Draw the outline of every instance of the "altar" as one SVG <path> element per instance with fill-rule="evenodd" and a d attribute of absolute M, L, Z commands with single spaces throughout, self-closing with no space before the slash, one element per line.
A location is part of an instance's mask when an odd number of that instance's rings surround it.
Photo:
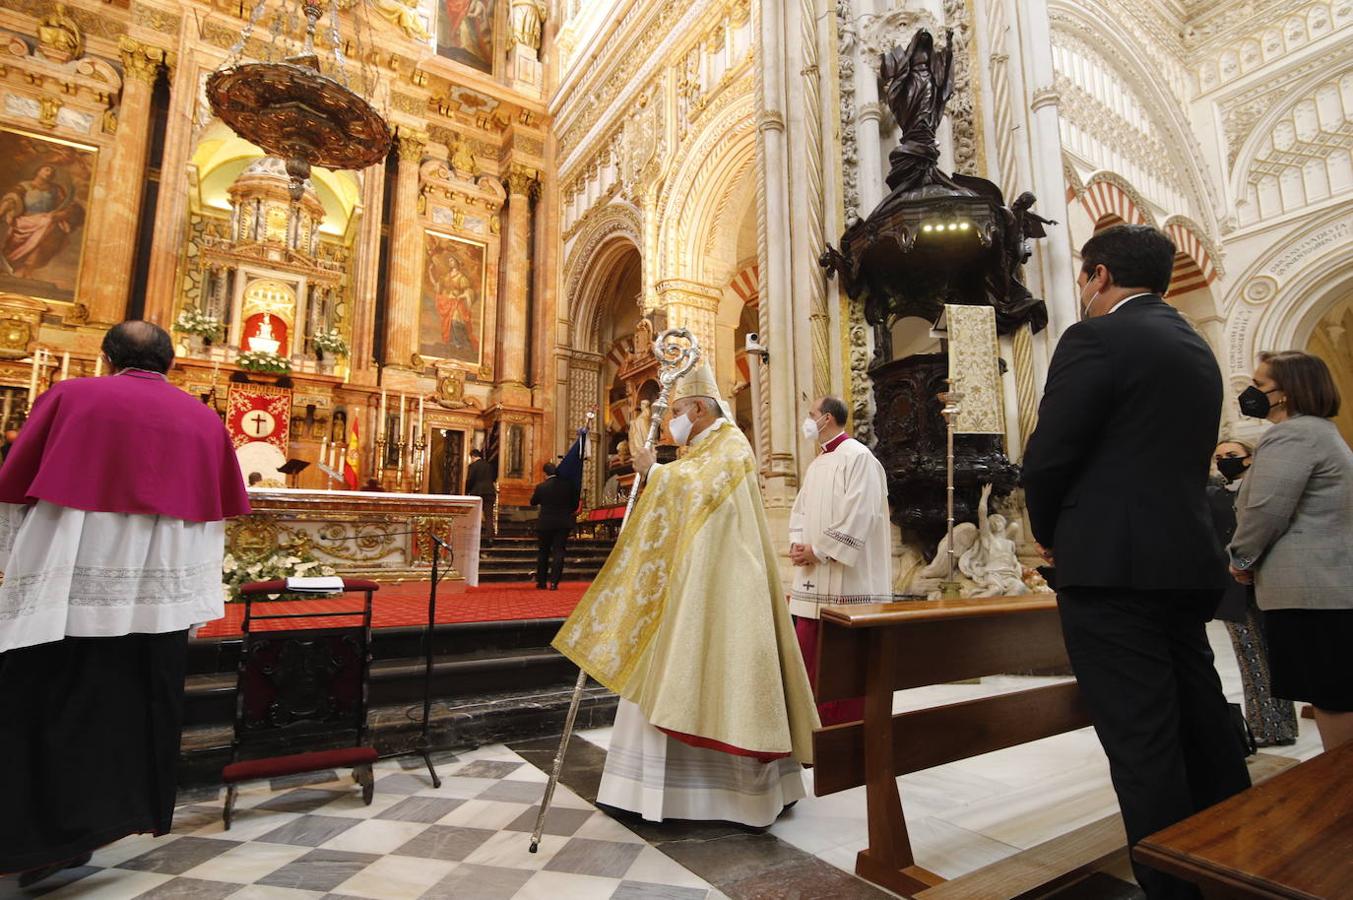
<path fill-rule="evenodd" d="M 322 565 L 334 568 L 340 576 L 372 578 L 380 583 L 430 579 L 435 536 L 451 547 L 451 553 L 442 552 L 443 590 L 453 594 L 478 584 L 481 529 L 481 498 L 464 496 L 273 488 L 249 490 L 253 514 L 228 522 L 226 550 L 239 564 L 265 558 L 283 548 L 294 548 L 313 557 Z"/>

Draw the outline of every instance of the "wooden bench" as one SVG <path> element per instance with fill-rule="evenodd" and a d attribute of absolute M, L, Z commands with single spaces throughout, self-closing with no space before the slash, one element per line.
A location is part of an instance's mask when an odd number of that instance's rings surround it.
<path fill-rule="evenodd" d="M 1253 787 L 1139 842 L 1133 852 L 1138 861 L 1194 882 L 1207 898 L 1329 898 L 1353 896 L 1353 765 L 1353 744 L 1346 744 L 1286 770 Z"/>
<path fill-rule="evenodd" d="M 1073 881 L 1127 852 L 1119 817 L 1112 816 L 950 882 L 914 863 L 896 777 L 1090 725 L 1074 681 L 893 715 L 893 691 L 998 674 L 1060 668 L 1068 665 L 1054 596 L 1044 594 L 1013 598 L 927 601 L 825 608 L 821 615 L 817 696 L 819 702 L 865 696 L 864 721 L 821 728 L 814 735 L 816 796 L 866 786 L 869 846 L 857 855 L 856 874 L 893 891 L 930 899 L 1034 896 L 1046 889 Z"/>

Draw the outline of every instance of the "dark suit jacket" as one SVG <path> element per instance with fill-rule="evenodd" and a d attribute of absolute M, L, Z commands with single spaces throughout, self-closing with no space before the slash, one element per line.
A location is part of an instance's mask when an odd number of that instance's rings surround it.
<path fill-rule="evenodd" d="M 1213 484 L 1208 486 L 1207 495 L 1215 533 L 1224 548 L 1229 543 L 1235 531 L 1237 522 L 1235 509 L 1236 493 L 1228 490 L 1223 486 Z M 1241 623 L 1246 621 L 1248 596 L 1254 587 L 1241 584 L 1233 579 L 1228 579 L 1228 583 L 1214 618 Z"/>
<path fill-rule="evenodd" d="M 466 494 L 478 496 L 490 501 L 496 496 L 496 490 L 495 483 L 497 475 L 494 464 L 484 459 L 478 459 L 471 463 L 467 470 L 467 481 Z"/>
<path fill-rule="evenodd" d="M 541 507 L 537 527 L 537 531 L 568 529 L 573 526 L 580 495 L 579 487 L 575 482 L 555 476 L 551 476 L 536 486 L 529 505 Z"/>
<path fill-rule="evenodd" d="M 1064 333 L 1053 355 L 1036 428 L 1025 451 L 1022 479 L 1034 538 L 1055 554 L 1057 587 L 1108 587 L 1139 590 L 1224 589 L 1228 579 L 1222 548 L 1215 534 L 1205 490 L 1221 414 L 1222 380 L 1216 358 L 1202 337 L 1158 295 L 1136 298 L 1111 314 L 1075 324 Z"/>

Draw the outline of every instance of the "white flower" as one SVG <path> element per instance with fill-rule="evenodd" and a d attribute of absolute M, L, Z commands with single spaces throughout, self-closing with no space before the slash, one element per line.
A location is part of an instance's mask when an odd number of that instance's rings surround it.
<path fill-rule="evenodd" d="M 336 572 L 334 568 L 327 566 L 323 566 L 320 571 L 325 576 L 332 576 L 336 574 Z"/>
<path fill-rule="evenodd" d="M 222 567 L 223 571 L 228 573 L 237 571 L 238 567 L 238 563 L 232 555 L 227 554 L 224 558 Z"/>

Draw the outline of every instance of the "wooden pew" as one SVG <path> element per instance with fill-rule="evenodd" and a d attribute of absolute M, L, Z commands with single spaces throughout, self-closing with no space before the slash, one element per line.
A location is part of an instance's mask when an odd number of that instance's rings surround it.
<path fill-rule="evenodd" d="M 1287 769 L 1268 780 L 1140 841 L 1132 852 L 1139 861 L 1198 884 L 1206 898 L 1326 898 L 1353 897 L 1353 745 L 1349 743 Z"/>
<path fill-rule="evenodd" d="M 814 734 L 816 796 L 823 796 L 862 785 L 866 787 L 869 846 L 857 855 L 856 874 L 904 896 L 933 889 L 934 897 L 993 896 L 979 888 L 1005 860 L 949 883 L 914 863 L 896 780 L 901 775 L 1088 726 L 1074 681 L 893 715 L 893 691 L 998 674 L 1065 667 L 1067 660 L 1054 596 L 1045 594 L 1011 598 L 930 601 L 824 608 L 821 615 L 817 695 L 819 702 L 865 696 L 864 721 L 825 727 Z M 1126 850 L 1120 821 L 1114 816 L 1058 840 L 1077 861 L 1063 866 L 1025 851 L 1000 878 L 1010 889 L 1006 897 L 1029 894 L 1008 879 L 1024 880 L 1031 889 L 1065 883 Z M 971 892 L 958 882 L 971 881 Z"/>

